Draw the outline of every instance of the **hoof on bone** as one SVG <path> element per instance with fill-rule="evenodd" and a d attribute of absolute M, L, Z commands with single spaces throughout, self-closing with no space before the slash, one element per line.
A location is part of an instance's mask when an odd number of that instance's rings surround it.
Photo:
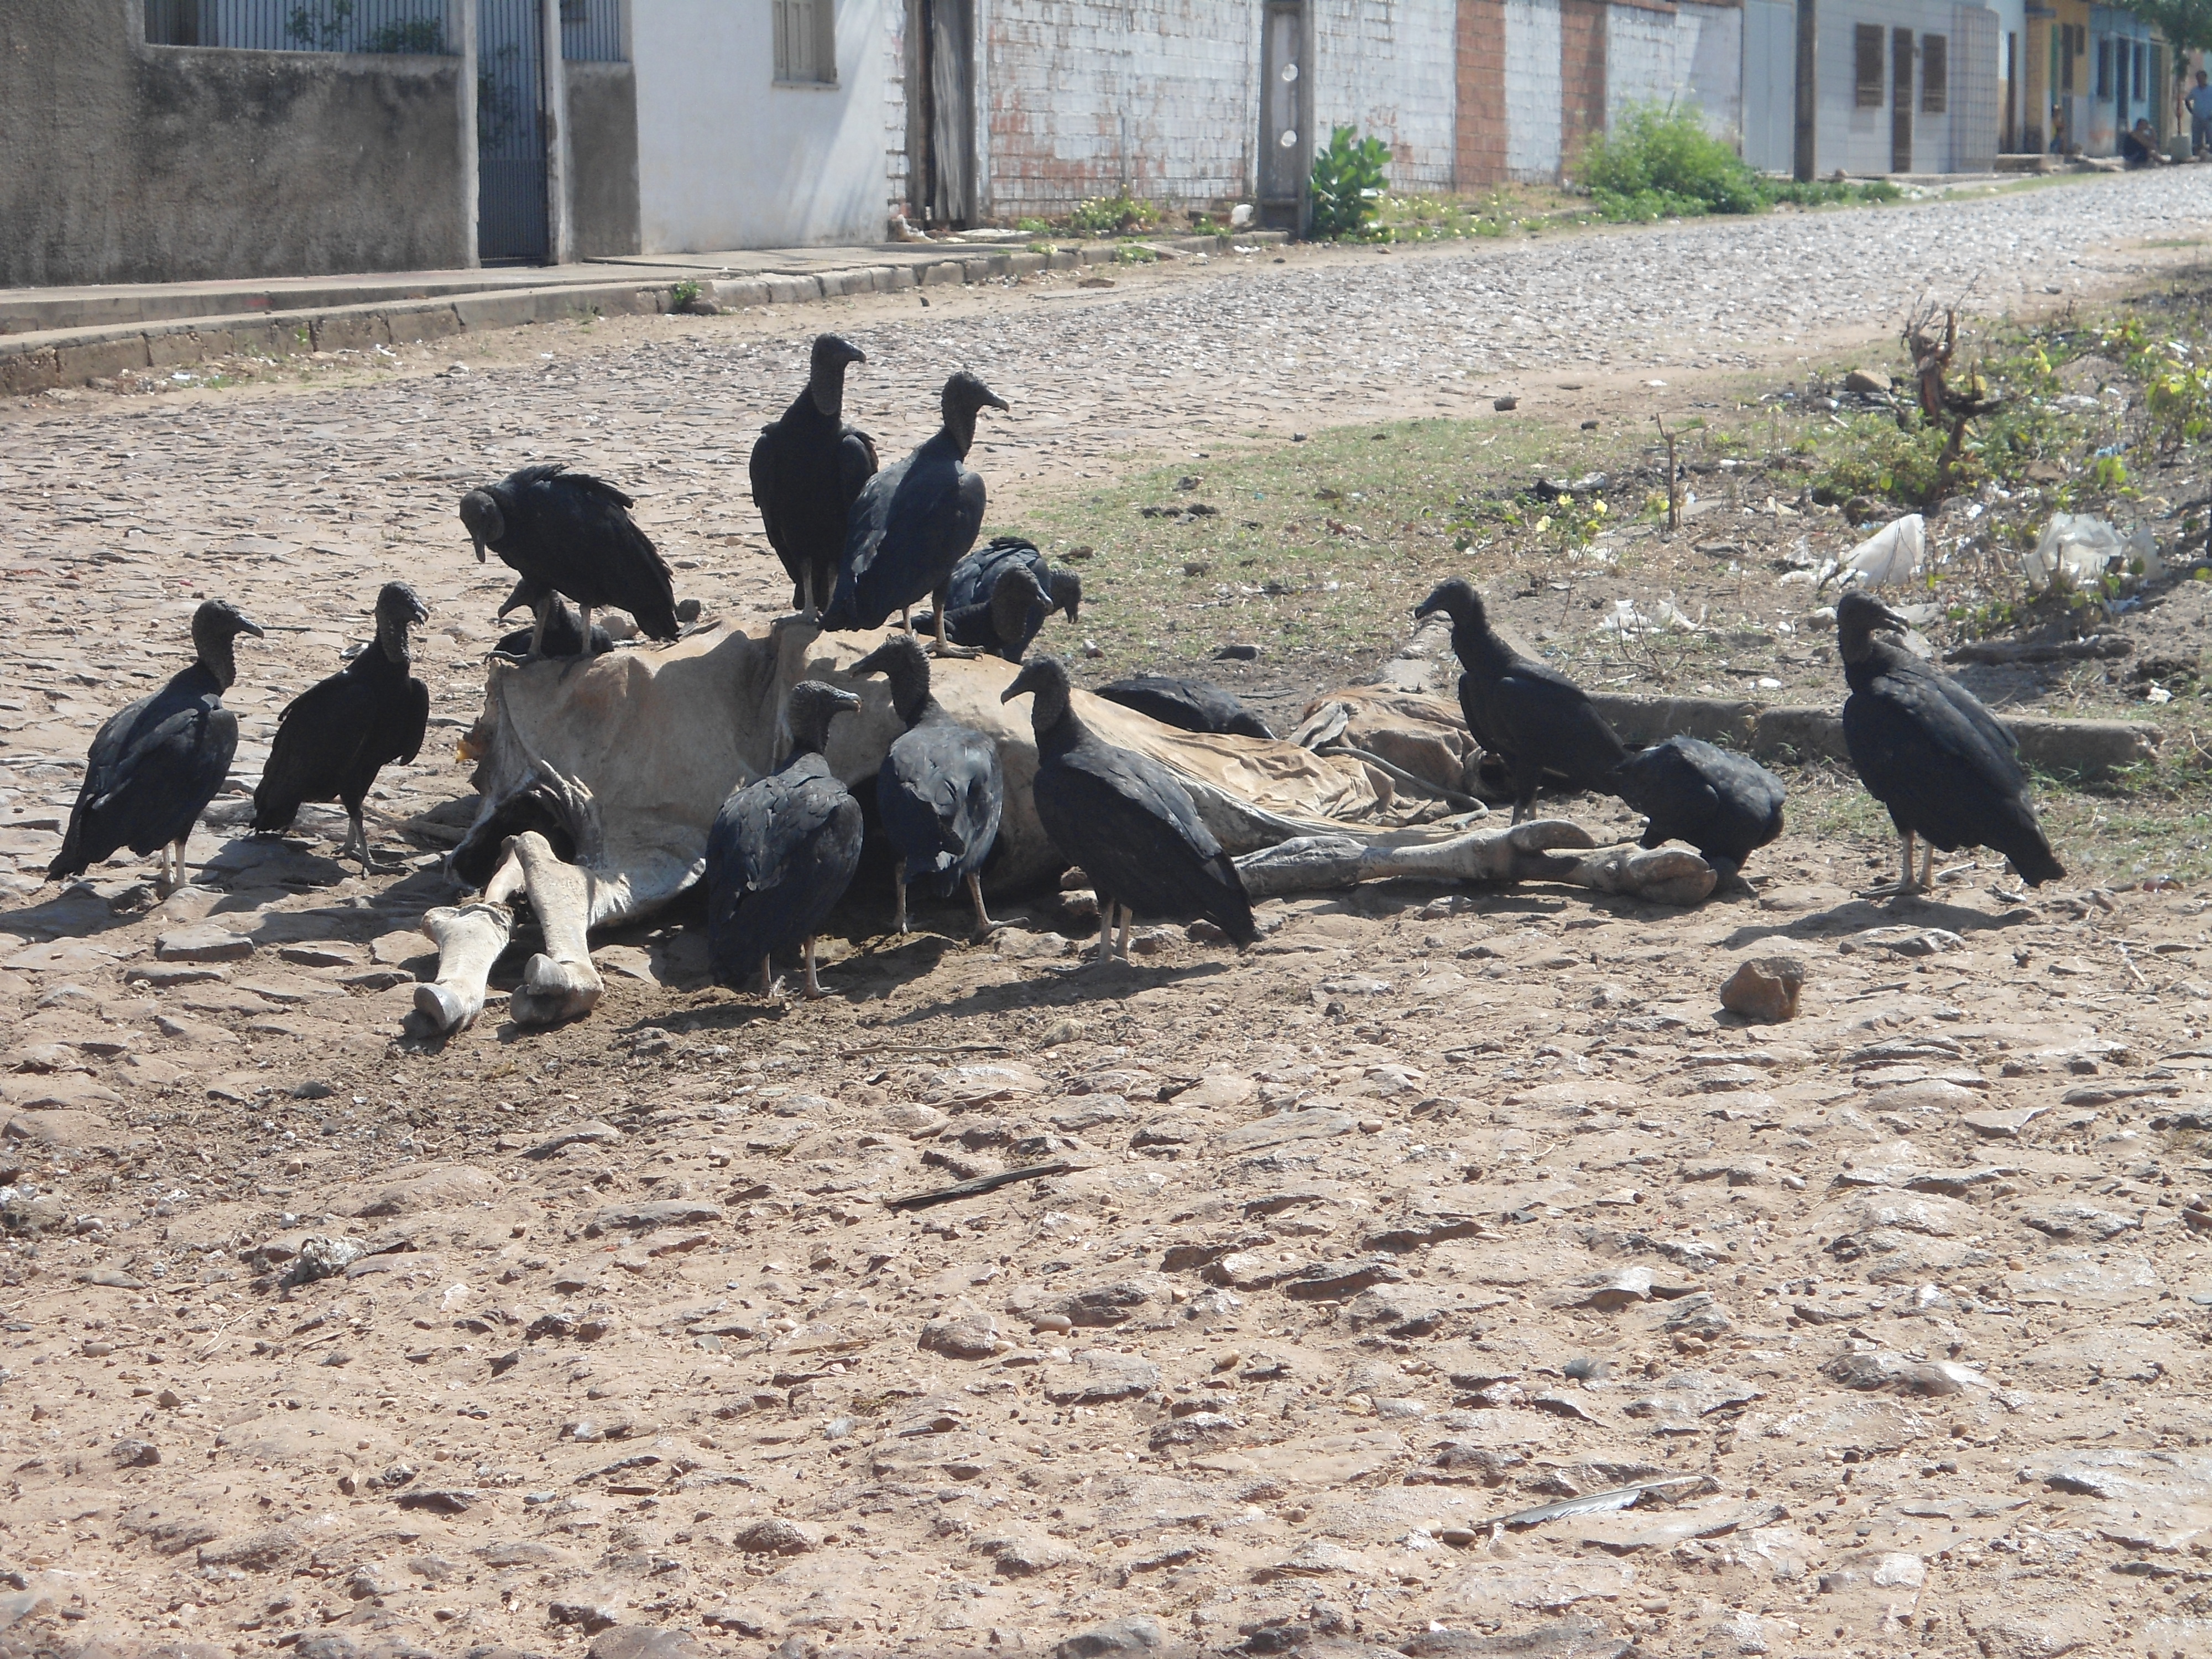
<path fill-rule="evenodd" d="M 510 996 L 510 1016 L 518 1025 L 544 1026 L 583 1015 L 594 1007 L 603 994 L 603 982 L 588 961 L 566 963 L 542 954 L 532 957 L 526 966 L 522 984 Z"/>

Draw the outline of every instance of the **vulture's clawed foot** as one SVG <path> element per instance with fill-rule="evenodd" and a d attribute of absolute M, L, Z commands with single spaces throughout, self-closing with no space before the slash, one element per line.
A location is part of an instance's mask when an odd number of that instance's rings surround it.
<path fill-rule="evenodd" d="M 932 639 L 928 641 L 927 647 L 930 656 L 945 659 L 975 659 L 984 654 L 981 648 L 959 646 Z"/>
<path fill-rule="evenodd" d="M 1862 899 L 1881 901 L 1899 901 L 1921 896 L 1922 890 L 1917 882 L 1905 881 L 1893 881 L 1859 891 L 1855 896 Z"/>

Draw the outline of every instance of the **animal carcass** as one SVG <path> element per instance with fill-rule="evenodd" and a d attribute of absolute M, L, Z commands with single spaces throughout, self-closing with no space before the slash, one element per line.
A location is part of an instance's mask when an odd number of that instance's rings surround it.
<path fill-rule="evenodd" d="M 483 711 L 462 751 L 477 761 L 477 816 L 448 860 L 453 876 L 482 894 L 475 902 L 430 911 L 423 926 L 441 947 L 439 979 L 417 988 L 416 1011 L 434 1030 L 459 1030 L 482 1012 L 488 972 L 509 938 L 512 901 L 526 891 L 548 946 L 527 964 L 511 1009 L 519 1024 L 544 1024 L 587 1011 L 601 994 L 586 942 L 591 931 L 650 915 L 701 878 L 708 827 L 728 793 L 773 768 L 787 744 L 780 716 L 791 685 L 811 678 L 856 693 L 863 708 L 833 726 L 826 758 L 848 786 L 872 777 L 901 727 L 884 680 L 849 672 L 882 638 L 881 632 L 824 635 L 799 618 L 781 619 L 763 635 L 707 628 L 671 646 L 620 650 L 596 657 L 490 665 Z M 1237 854 L 1323 835 L 1338 844 L 1275 866 L 1267 891 L 1400 872 L 1408 860 L 1354 856 L 1346 847 L 1392 852 L 1497 839 L 1456 830 L 1411 829 L 1434 803 L 1393 801 L 1356 757 L 1318 756 L 1293 744 L 1182 732 L 1079 691 L 1082 717 L 1109 740 L 1153 756 L 1182 776 L 1217 837 Z M 986 657 L 933 664 L 933 690 L 950 714 L 998 742 L 1007 787 L 1000 848 L 984 879 L 993 892 L 1036 884 L 1060 872 L 1030 796 L 1036 761 L 1026 712 L 998 701 L 1018 666 Z M 1502 848 L 1465 866 L 1468 876 L 1564 880 L 1680 900 L 1685 872 L 1668 864 L 1508 857 Z M 1573 826 L 1552 825 L 1550 847 L 1591 845 Z"/>

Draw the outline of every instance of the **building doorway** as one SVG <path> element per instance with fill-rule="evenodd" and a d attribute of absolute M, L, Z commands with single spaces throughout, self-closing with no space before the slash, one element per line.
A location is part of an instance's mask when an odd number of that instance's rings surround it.
<path fill-rule="evenodd" d="M 911 40 L 910 153 L 916 159 L 911 185 L 914 208 L 924 223 L 957 228 L 969 228 L 975 212 L 974 137 L 974 55 L 972 0 L 909 0 L 908 16 Z"/>
<path fill-rule="evenodd" d="M 544 263 L 549 252 L 547 161 L 544 117 L 544 60 L 540 0 L 478 0 L 477 112 L 479 257 L 484 263 Z"/>

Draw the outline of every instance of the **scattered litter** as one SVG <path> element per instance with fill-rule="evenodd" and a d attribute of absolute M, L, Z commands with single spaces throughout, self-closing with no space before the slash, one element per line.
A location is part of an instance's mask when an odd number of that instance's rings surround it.
<path fill-rule="evenodd" d="M 362 1243 L 344 1236 L 310 1237 L 303 1241 L 294 1261 L 281 1278 L 281 1285 L 289 1288 L 343 1275 L 348 1267 L 368 1253 Z"/>
<path fill-rule="evenodd" d="M 2154 538 L 2146 526 L 2138 526 L 2124 536 L 2111 522 L 2091 514 L 2055 514 L 2040 535 L 2036 548 L 2023 561 L 2024 573 L 2033 586 L 2049 586 L 2062 575 L 2071 586 L 2094 585 L 2115 568 L 2148 578 L 2162 574 L 2163 563 L 2157 554 Z"/>
<path fill-rule="evenodd" d="M 1863 541 L 1822 576 L 1822 585 L 1832 579 L 1842 585 L 1872 588 L 1901 586 L 1915 581 L 1922 574 L 1925 553 L 1925 526 L 1923 516 L 1915 513 L 1900 517 Z"/>

